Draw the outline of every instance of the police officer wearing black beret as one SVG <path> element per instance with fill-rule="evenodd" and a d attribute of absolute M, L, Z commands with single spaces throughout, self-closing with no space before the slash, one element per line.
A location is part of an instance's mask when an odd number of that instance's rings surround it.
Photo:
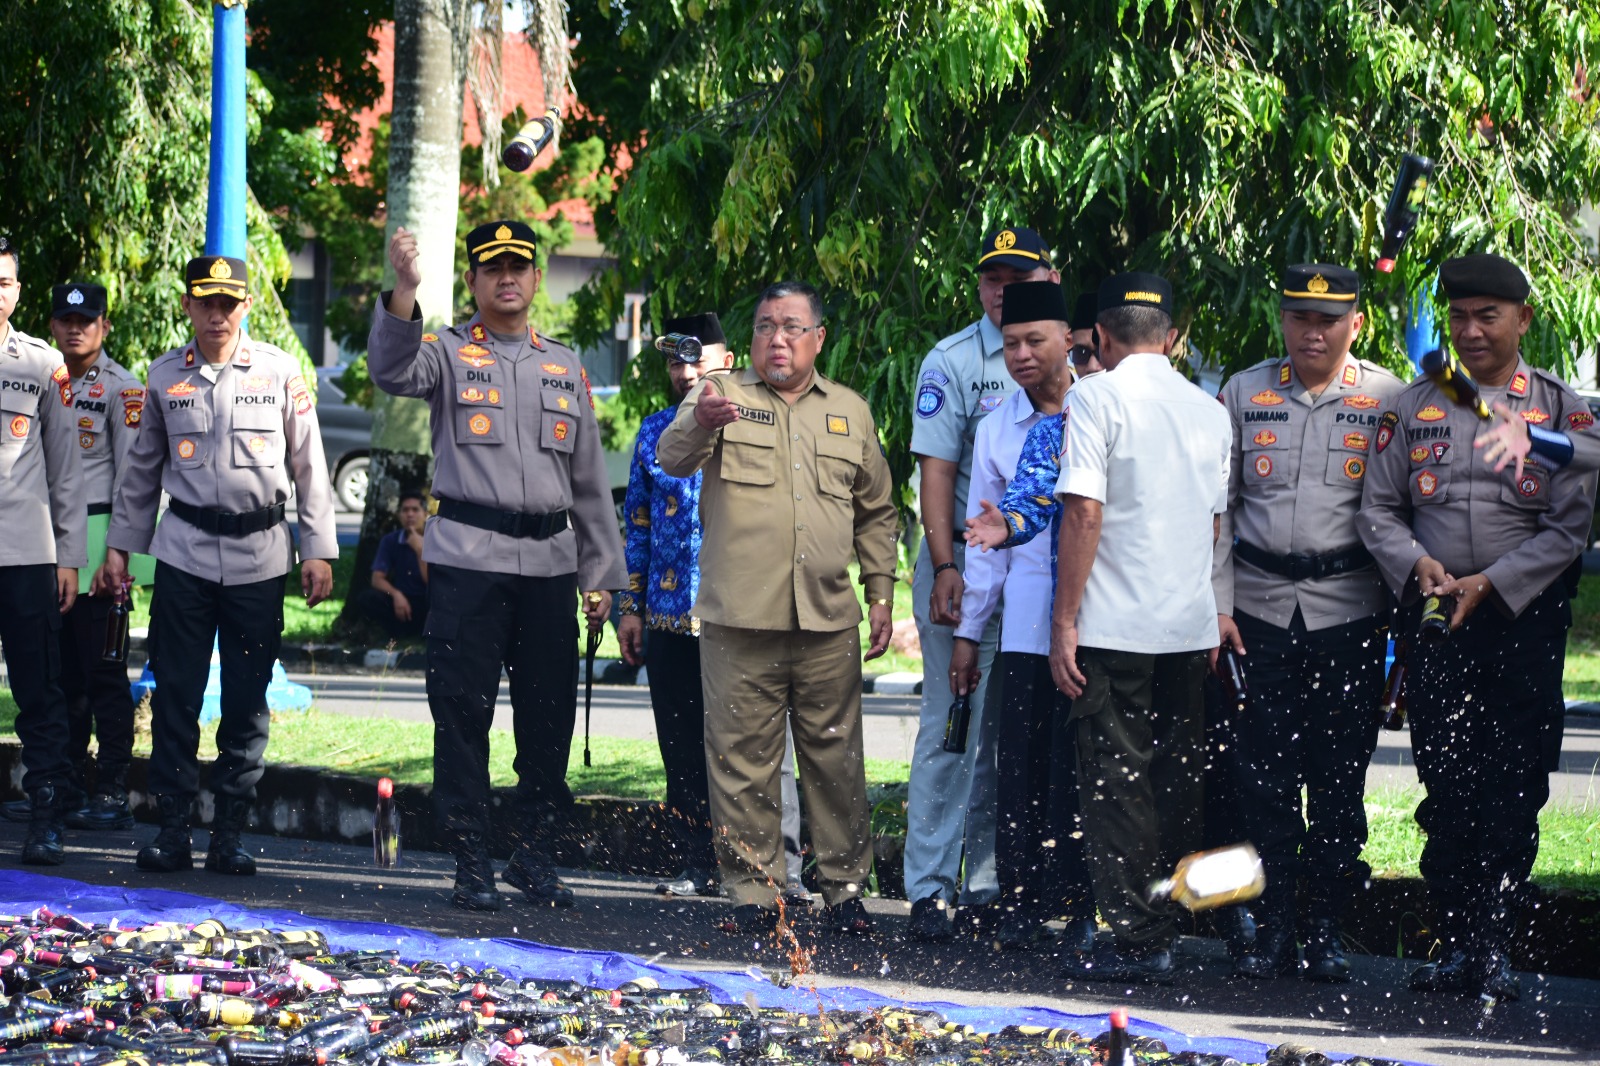
<path fill-rule="evenodd" d="M 1443 597 L 1451 632 L 1438 643 L 1414 642 L 1406 684 L 1414 762 L 1427 793 L 1415 816 L 1427 837 L 1419 864 L 1433 904 L 1439 956 L 1412 974 L 1411 988 L 1510 999 L 1520 994 L 1510 967 L 1515 918 L 1538 849 L 1538 813 L 1548 797 L 1548 773 L 1558 765 L 1565 713 L 1561 682 L 1579 556 L 1587 540 L 1595 493 L 1594 475 L 1540 461 L 1501 471 L 1476 460 L 1471 444 L 1480 426 L 1475 412 L 1452 402 L 1430 378 L 1419 377 L 1387 408 L 1376 431 L 1357 529 L 1403 607 L 1402 631 L 1415 632 L 1425 597 Z M 1586 432 L 1593 419 L 1580 397 L 1558 377 L 1526 363 L 1519 345 L 1533 318 L 1528 280 L 1515 264 L 1498 255 L 1478 254 L 1445 261 L 1439 283 L 1449 301 L 1450 344 L 1489 402 L 1502 404 L 1530 424 Z"/>

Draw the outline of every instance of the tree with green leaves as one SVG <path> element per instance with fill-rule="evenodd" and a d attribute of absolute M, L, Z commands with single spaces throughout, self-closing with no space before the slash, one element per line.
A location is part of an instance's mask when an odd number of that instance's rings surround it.
<path fill-rule="evenodd" d="M 211 4 L 193 0 L 105 0 L 95 4 L 10 0 L 0 12 L 0 172 L 6 176 L 7 197 L 0 205 L 0 227 L 21 249 L 23 278 L 33 295 L 19 307 L 18 326 L 44 336 L 49 285 L 74 279 L 97 282 L 107 287 L 114 332 L 108 346 L 120 361 L 140 374 L 150 359 L 186 340 L 190 327 L 179 306 L 185 262 L 202 251 L 205 233 L 209 134 Z M 253 194 L 248 203 L 248 263 L 256 300 L 250 322 L 251 333 L 305 359 L 304 350 L 290 327 L 277 289 L 290 274 L 286 248 Z M 259 80 L 252 80 L 248 100 L 253 131 L 274 102 Z"/>
<path fill-rule="evenodd" d="M 1180 297 L 1179 323 L 1196 349 L 1235 369 L 1278 352 L 1275 278 L 1287 262 L 1327 260 L 1361 268 L 1368 323 L 1357 354 L 1403 367 L 1405 306 L 1450 255 L 1495 249 L 1525 265 L 1540 312 L 1525 349 L 1535 363 L 1560 367 L 1600 332 L 1600 275 L 1571 218 L 1600 192 L 1598 104 L 1584 81 L 1600 47 L 1600 3 L 1449 0 L 1427 5 L 1357 0 L 1090 0 L 912 0 L 898 4 L 746 0 L 615 0 L 573 9 L 573 28 L 582 43 L 574 78 L 588 117 L 573 127 L 605 138 L 621 189 L 596 226 L 620 265 L 580 294 L 579 342 L 604 335 L 631 290 L 650 293 L 652 319 L 715 307 L 739 337 L 763 283 L 789 276 L 811 279 L 825 291 L 830 331 L 822 369 L 869 397 L 897 475 L 909 473 L 909 398 L 922 354 L 942 335 L 977 316 L 972 255 L 986 231 L 1024 221 L 1052 239 L 1068 291 L 1077 292 L 1118 271 L 1142 268 L 1169 276 Z M 1394 276 L 1373 273 L 1383 209 L 1402 152 L 1430 155 L 1439 166 L 1420 227 Z M 633 407 L 658 406 L 665 378 L 649 360 L 623 391 Z"/>

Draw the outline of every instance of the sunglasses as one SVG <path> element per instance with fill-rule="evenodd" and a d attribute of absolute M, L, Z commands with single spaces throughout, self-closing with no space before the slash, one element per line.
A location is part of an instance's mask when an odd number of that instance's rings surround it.
<path fill-rule="evenodd" d="M 1097 356 L 1097 352 L 1094 347 L 1087 345 L 1073 345 L 1069 350 L 1068 355 L 1074 365 L 1082 366 L 1086 364 Z"/>

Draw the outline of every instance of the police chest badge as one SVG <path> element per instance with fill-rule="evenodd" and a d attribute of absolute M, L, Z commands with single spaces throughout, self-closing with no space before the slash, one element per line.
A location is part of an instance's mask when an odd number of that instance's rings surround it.
<path fill-rule="evenodd" d="M 1262 447 L 1267 447 L 1276 443 L 1279 439 L 1275 433 L 1270 430 L 1264 429 L 1256 434 L 1252 439 L 1255 444 Z"/>
<path fill-rule="evenodd" d="M 1527 410 L 1521 413 L 1522 417 L 1527 423 L 1535 425 L 1541 425 L 1550 420 L 1550 415 L 1535 407 Z"/>
<path fill-rule="evenodd" d="M 1431 497 L 1436 493 L 1439 487 L 1439 480 L 1436 474 L 1430 471 L 1424 471 L 1416 477 L 1416 484 L 1420 495 L 1424 497 Z"/>
<path fill-rule="evenodd" d="M 827 432 L 831 434 L 840 435 L 848 435 L 849 431 L 847 418 L 843 416 L 831 415 L 827 415 L 826 424 Z"/>
<path fill-rule="evenodd" d="M 1411 449 L 1409 455 L 1412 462 L 1416 464 L 1420 464 L 1426 462 L 1429 457 L 1429 449 L 1423 445 L 1417 445 Z"/>
<path fill-rule="evenodd" d="M 29 419 L 25 416 L 21 415 L 17 415 L 9 422 L 9 430 L 10 434 L 13 439 L 23 439 L 27 437 L 29 429 L 30 423 Z"/>
<path fill-rule="evenodd" d="M 1273 463 L 1271 457 L 1264 455 L 1260 455 L 1254 461 L 1254 468 L 1257 475 L 1264 478 L 1270 476 L 1273 470 Z"/>

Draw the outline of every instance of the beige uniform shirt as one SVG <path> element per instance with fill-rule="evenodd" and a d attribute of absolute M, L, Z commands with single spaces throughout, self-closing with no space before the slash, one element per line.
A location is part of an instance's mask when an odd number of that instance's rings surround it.
<path fill-rule="evenodd" d="M 86 501 L 90 508 L 109 512 L 118 472 L 125 469 L 142 420 L 145 392 L 142 382 L 103 352 L 81 377 L 72 379 L 73 411 L 83 467 Z"/>
<path fill-rule="evenodd" d="M 713 624 L 750 629 L 837 632 L 860 624 L 861 606 L 850 586 L 847 569 L 852 553 L 859 559 L 861 582 L 870 601 L 891 599 L 896 561 L 897 515 L 890 496 L 891 478 L 868 406 L 858 393 L 816 374 L 810 388 L 792 405 L 770 389 L 752 369 L 704 378 L 679 406 L 677 416 L 658 441 L 657 459 L 665 473 L 684 478 L 704 468 L 700 507 L 702 527 L 701 580 L 694 615 Z M 738 406 L 740 419 L 716 431 L 705 431 L 694 418 L 695 403 L 706 388 L 728 397 Z"/>
<path fill-rule="evenodd" d="M 75 568 L 86 567 L 86 512 L 81 469 L 70 410 L 72 399 L 68 374 L 60 354 L 50 345 L 10 327 L 0 342 L 0 514 L 4 515 L 4 536 L 0 538 L 0 566 L 50 564 Z"/>
<path fill-rule="evenodd" d="M 1401 381 L 1381 366 L 1348 356 L 1338 376 L 1315 399 L 1300 382 L 1288 357 L 1263 362 L 1232 377 L 1218 395 L 1234 426 L 1228 502 L 1214 552 L 1213 583 L 1219 614 L 1244 613 L 1286 629 L 1298 607 L 1308 630 L 1315 631 L 1368 617 L 1386 609 L 1388 601 L 1378 569 L 1372 568 L 1300 582 L 1262 570 L 1234 556 L 1234 537 L 1272 554 L 1324 554 L 1360 546 L 1354 523 L 1381 409 L 1405 387 Z"/>
<path fill-rule="evenodd" d="M 438 517 L 429 518 L 424 545 L 425 562 L 525 576 L 556 576 L 575 572 L 581 590 L 618 590 L 628 587 L 622 544 L 587 378 L 573 350 L 532 332 L 506 341 L 488 332 L 478 319 L 425 335 L 419 309 L 408 322 L 388 313 L 385 294 L 375 309 L 367 366 L 375 383 L 390 394 L 428 399 L 431 410 L 432 444 L 435 460 L 433 491 L 438 496 L 510 512 L 541 515 L 570 510 L 569 528 L 547 539 L 519 538 Z"/>
<path fill-rule="evenodd" d="M 147 374 L 148 398 L 140 418 L 141 428 L 118 486 L 107 546 L 151 555 L 194 576 L 225 585 L 248 584 L 284 575 L 292 565 L 292 544 L 286 523 L 248 535 L 207 534 L 172 514 L 155 527 L 161 491 L 186 504 L 229 513 L 252 512 L 296 497 L 302 558 L 332 560 L 338 556 L 332 497 L 316 413 L 296 360 L 281 350 L 244 336 L 231 362 L 210 369 L 194 343 L 167 352 L 152 363 Z"/>
<path fill-rule="evenodd" d="M 1416 562 L 1426 555 L 1438 560 L 1453 578 L 1484 573 L 1493 584 L 1492 598 L 1502 612 L 1515 618 L 1579 556 L 1587 540 L 1595 493 L 1595 475 L 1530 462 L 1518 479 L 1514 465 L 1497 474 L 1472 447 L 1482 424 L 1471 411 L 1448 400 L 1429 379 L 1420 378 L 1409 385 L 1385 412 L 1376 433 L 1357 528 L 1391 588 L 1408 603 L 1419 595 L 1410 579 Z M 1578 433 L 1591 432 L 1588 408 L 1572 389 L 1550 373 L 1532 368 L 1520 359 L 1511 381 L 1503 389 L 1482 389 L 1486 403 L 1502 401 L 1531 423 Z"/>

